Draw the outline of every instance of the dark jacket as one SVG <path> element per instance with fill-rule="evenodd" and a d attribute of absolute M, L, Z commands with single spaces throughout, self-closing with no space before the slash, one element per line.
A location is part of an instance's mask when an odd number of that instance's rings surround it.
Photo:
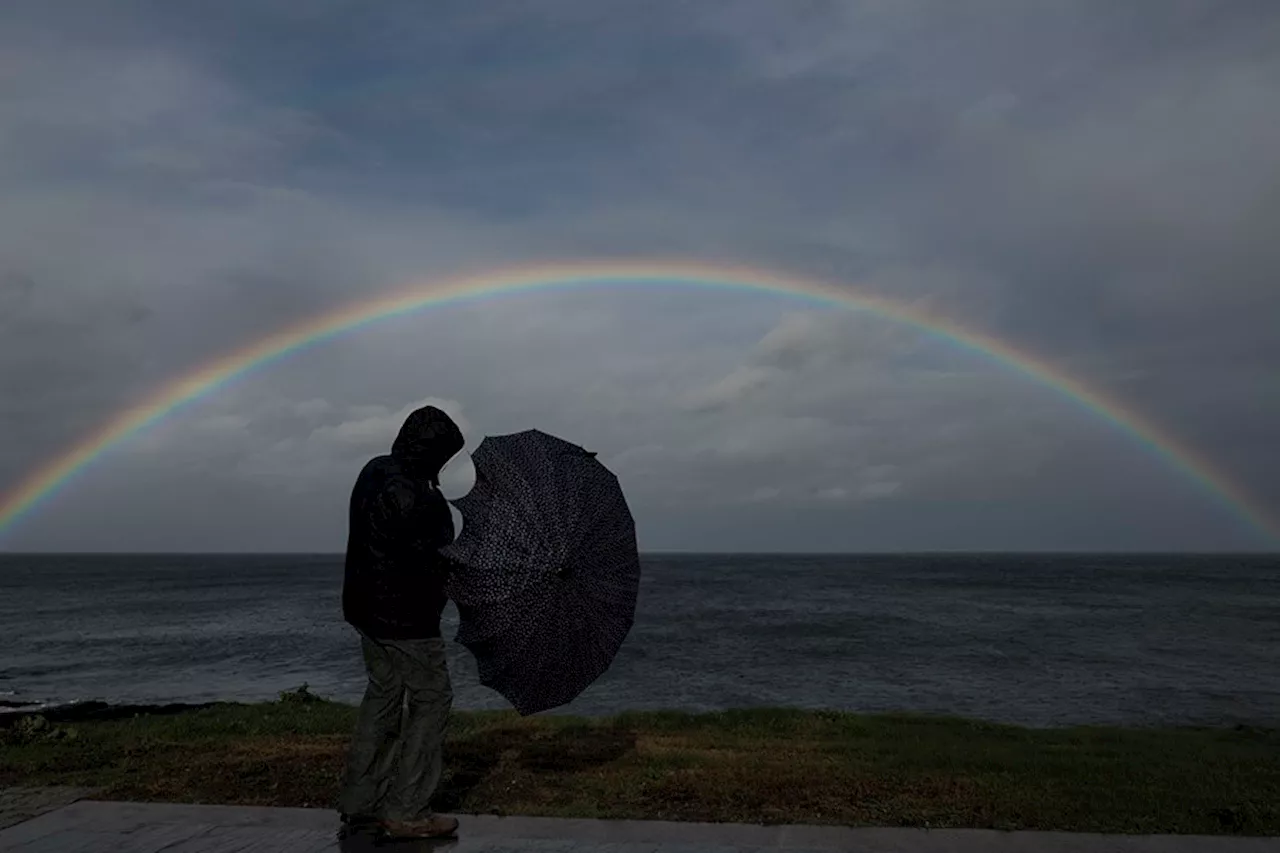
<path fill-rule="evenodd" d="M 368 636 L 392 640 L 440 637 L 440 615 L 447 599 L 442 587 L 449 563 L 437 550 L 453 541 L 454 527 L 448 504 L 437 488 L 440 468 L 465 445 L 460 430 L 444 412 L 429 406 L 409 415 L 389 454 L 373 458 L 362 469 L 351 494 L 343 596 L 344 619 Z"/>

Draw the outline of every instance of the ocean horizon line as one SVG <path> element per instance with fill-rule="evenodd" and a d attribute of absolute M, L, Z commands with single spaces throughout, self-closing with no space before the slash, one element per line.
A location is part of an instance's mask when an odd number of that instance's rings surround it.
<path fill-rule="evenodd" d="M 1010 549 L 945 549 L 899 550 L 722 550 L 640 549 L 640 557 L 922 557 L 943 556 L 1074 557 L 1105 557 L 1109 556 L 1170 558 L 1241 557 L 1280 557 L 1280 552 L 1251 549 L 1203 551 L 1172 551 L 1137 549 L 1044 549 L 1032 550 Z M 324 557 L 344 557 L 344 551 L 277 550 L 217 550 L 195 551 L 169 550 L 66 550 L 12 551 L 0 550 L 0 558 L 17 557 Z"/>

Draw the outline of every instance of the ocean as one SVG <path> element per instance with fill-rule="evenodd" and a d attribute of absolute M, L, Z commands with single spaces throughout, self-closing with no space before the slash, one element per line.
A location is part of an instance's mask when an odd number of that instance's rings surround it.
<path fill-rule="evenodd" d="M 647 555 L 634 628 L 608 673 L 561 712 L 600 716 L 628 709 L 710 710 L 762 706 L 943 713 L 1037 726 L 1080 724 L 1280 725 L 1280 556 L 915 555 L 897 556 Z M 356 635 L 340 618 L 341 557 L 333 555 L 38 556 L 0 555 L 0 699 L 12 703 L 97 699 L 117 703 L 263 700 L 305 683 L 322 696 L 354 702 L 362 695 L 363 676 Z M 474 662 L 463 647 L 449 644 L 457 709 L 505 708 L 502 698 L 478 684 Z M 445 617 L 445 636 L 452 638 L 457 616 L 451 606 Z"/>

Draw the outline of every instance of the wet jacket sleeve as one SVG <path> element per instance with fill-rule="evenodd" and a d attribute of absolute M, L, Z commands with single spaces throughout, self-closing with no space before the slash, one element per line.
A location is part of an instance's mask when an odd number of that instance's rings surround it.
<path fill-rule="evenodd" d="M 438 490 L 418 487 L 406 478 L 396 477 L 390 480 L 380 494 L 375 511 L 379 537 L 405 558 L 418 559 L 433 565 L 423 567 L 430 568 L 443 560 L 437 550 L 453 542 L 455 530 L 447 502 Z"/>
<path fill-rule="evenodd" d="M 414 529 L 416 533 L 414 544 L 415 549 L 424 552 L 435 552 L 453 542 L 455 535 L 453 520 L 448 503 L 438 489 L 433 488 L 421 496 L 416 505 Z"/>

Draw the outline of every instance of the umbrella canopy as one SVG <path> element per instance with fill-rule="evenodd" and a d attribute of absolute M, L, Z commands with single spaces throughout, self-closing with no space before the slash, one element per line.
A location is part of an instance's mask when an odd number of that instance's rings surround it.
<path fill-rule="evenodd" d="M 633 624 L 640 573 L 634 521 L 616 477 L 588 451 L 565 440 L 534 430 L 509 435 L 485 438 L 472 456 L 477 482 L 467 495 L 453 502 L 463 517 L 463 531 L 442 552 L 457 564 L 445 589 L 458 606 L 460 618 L 456 641 L 468 648 L 477 659 L 481 683 L 503 694 L 523 716 L 571 702 L 608 668 Z"/>

